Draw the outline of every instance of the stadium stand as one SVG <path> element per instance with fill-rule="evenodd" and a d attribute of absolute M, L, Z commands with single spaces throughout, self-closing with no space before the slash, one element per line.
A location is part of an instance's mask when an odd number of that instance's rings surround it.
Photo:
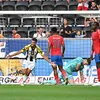
<path fill-rule="evenodd" d="M 28 33 L 29 33 L 29 37 L 32 38 L 34 34 L 35 32 L 36 34 L 36 28 L 34 27 L 30 27 Z"/>
<path fill-rule="evenodd" d="M 11 36 L 12 34 L 13 27 L 5 27 L 3 30 L 3 35 L 7 38 Z"/>
<path fill-rule="evenodd" d="M 33 18 L 23 18 L 23 27 L 31 27 L 35 25 L 35 19 Z"/>
<path fill-rule="evenodd" d="M 16 10 L 27 11 L 28 9 L 28 2 L 26 1 L 18 1 L 16 4 Z"/>
<path fill-rule="evenodd" d="M 21 24 L 21 18 L 15 17 L 11 18 L 9 20 L 9 26 L 12 27 L 19 27 Z"/>
<path fill-rule="evenodd" d="M 26 0 L 22 1 L 24 0 L 8 0 L 6 1 L 0 0 L 0 10 L 5 10 L 9 11 L 8 10 L 12 11 L 16 10 L 18 11 L 20 10 L 29 11 L 27 10 L 32 11 L 39 11 L 41 10 L 46 11 L 44 10 L 48 11 L 46 10 L 50 11 L 57 10 L 57 11 L 59 10 L 63 11 L 62 10 L 68 11 L 66 10 L 77 10 L 80 6 L 81 4 L 81 7 L 83 2 L 79 3 L 81 2 L 76 2 L 79 0 L 68 0 L 69 1 L 71 2 L 67 2 L 67 0 L 30 0 L 28 1 L 29 0 L 24 1 Z M 91 7 L 92 0 L 90 1 L 91 0 L 87 0 L 86 3 L 87 4 L 83 6 L 86 7 L 88 6 L 88 9 L 86 10 L 92 10 L 90 9 Z M 97 6 L 99 10 L 99 7 L 100 3 L 95 1 L 97 5 Z M 79 10 L 82 10 L 82 8 L 79 8 Z M 85 9 L 84 7 L 83 11 Z"/>
<path fill-rule="evenodd" d="M 63 24 L 63 19 L 66 18 L 67 18 L 68 22 L 68 24 L 71 28 L 72 26 L 72 32 L 77 31 L 77 30 L 82 31 L 82 35 L 84 33 L 86 33 L 88 38 L 89 37 L 91 36 L 91 28 L 90 30 L 91 20 L 89 26 L 85 26 L 84 20 L 85 18 L 85 16 L 75 15 L 63 15 L 65 16 L 57 15 L 59 16 L 55 15 L 57 16 L 44 15 L 46 16 L 42 15 L 33 15 L 29 14 L 31 15 L 16 15 L 2 16 L 1 14 L 0 19 L 0 25 L 1 29 L 3 32 L 5 37 L 9 36 L 8 37 L 10 36 L 6 34 L 8 33 L 8 34 L 10 33 L 12 28 L 14 28 L 25 31 L 26 32 L 19 31 L 20 33 L 22 32 L 22 38 L 26 37 L 29 38 L 27 37 L 32 37 L 34 33 L 36 33 L 38 27 L 42 27 L 45 33 L 48 31 L 49 33 L 52 27 L 58 27 L 58 32 L 60 31 L 61 27 Z"/>
<path fill-rule="evenodd" d="M 50 11 L 48 10 L 53 11 L 54 9 L 54 1 L 44 1 L 42 5 L 43 10 L 48 11 L 46 10 Z"/>
<path fill-rule="evenodd" d="M 4 3 L 3 1 L 3 6 L 2 7 L 4 8 L 1 8 L 5 11 L 14 11 L 15 9 L 15 1 L 9 1 L 7 2 L 6 0 Z"/>
<path fill-rule="evenodd" d="M 77 1 L 71 1 L 69 5 L 69 10 L 76 10 L 77 9 L 77 5 L 78 5 Z"/>
<path fill-rule="evenodd" d="M 66 1 L 57 1 L 55 6 L 55 10 L 60 11 L 58 10 L 62 11 L 60 10 L 64 11 L 62 10 L 68 10 L 68 5 Z"/>
<path fill-rule="evenodd" d="M 76 25 L 84 25 L 84 17 L 81 16 L 77 16 L 76 21 Z"/>
<path fill-rule="evenodd" d="M 28 36 L 28 28 L 26 27 L 19 27 L 18 26 L 17 31 L 21 36 L 22 37 L 27 38 Z"/>
<path fill-rule="evenodd" d="M 32 11 L 40 11 L 41 9 L 41 1 L 33 1 L 29 3 L 29 10 Z"/>

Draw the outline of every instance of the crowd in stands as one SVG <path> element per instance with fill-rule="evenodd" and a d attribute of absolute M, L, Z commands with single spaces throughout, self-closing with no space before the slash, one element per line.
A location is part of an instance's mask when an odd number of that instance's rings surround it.
<path fill-rule="evenodd" d="M 36 4 L 36 6 L 38 2 L 37 1 L 41 2 L 40 5 L 41 3 L 40 7 L 41 5 L 40 9 L 37 8 L 35 9 L 33 6 L 31 10 L 58 10 L 75 10 L 80 11 L 84 10 L 82 11 L 93 10 L 91 11 L 96 10 L 100 10 L 100 2 L 97 2 L 100 0 L 0 0 L 0 3 L 2 3 L 2 5 L 0 5 L 0 10 L 28 10 L 30 9 L 23 8 L 26 6 L 21 7 L 21 6 L 17 9 L 17 7 L 17 6 L 16 7 L 16 9 L 14 8 L 12 6 L 10 3 L 8 3 L 8 6 L 6 2 L 16 2 L 14 3 L 15 5 L 13 6 L 17 5 L 17 3 L 17 2 L 21 2 L 21 4 L 25 2 L 27 2 L 28 6 L 27 4 L 28 8 L 30 4 L 34 4 L 31 2 L 37 2 Z M 75 24 L 74 23 L 70 23 L 70 20 L 66 18 L 63 19 L 63 23 L 61 23 L 61 26 L 60 26 L 58 31 L 61 36 L 65 38 L 80 38 L 91 37 L 91 24 L 94 22 L 99 22 L 98 18 L 88 17 L 87 18 L 83 18 L 84 22 L 80 21 L 82 22 L 81 24 L 85 26 L 83 27 L 76 27 Z M 45 31 L 41 25 L 39 28 L 38 26 L 36 30 L 34 34 L 33 32 L 31 36 L 27 36 L 25 37 L 29 37 L 33 38 L 31 37 L 42 38 L 47 38 L 51 35 L 53 34 L 48 30 Z M 19 38 L 23 37 L 18 31 L 17 33 L 17 29 L 13 28 L 11 32 L 11 36 L 9 37 L 15 38 Z M 78 21 L 82 19 L 80 17 L 78 18 L 74 18 L 75 21 L 76 19 L 76 23 L 78 26 L 78 24 L 80 25 Z M 3 33 L 1 30 L 0 37 L 0 38 L 4 38 L 6 36 L 4 35 L 3 37 Z M 52 9 L 50 7 L 50 6 L 54 8 Z M 33 25 L 34 22 L 31 21 Z M 59 3 L 59 8 L 58 5 L 58 1 Z M 45 6 L 43 9 L 44 4 L 45 4 Z M 43 3 L 45 2 L 49 2 L 47 3 Z M 63 2 L 62 4 L 60 3 Z M 75 27 L 73 27 L 74 25 Z M 68 7 L 65 7 L 66 6 Z M 27 34 L 27 31 L 26 32 Z"/>
<path fill-rule="evenodd" d="M 63 21 L 62 25 L 60 27 L 56 27 L 58 28 L 59 35 L 60 35 L 65 38 L 90 38 L 91 36 L 92 31 L 91 28 L 91 24 L 94 22 L 99 22 L 98 18 L 85 18 L 84 25 L 85 26 L 74 27 L 76 26 L 71 26 L 70 27 L 69 22 L 67 18 L 64 18 Z M 39 28 L 38 26 L 35 32 L 33 27 L 30 28 L 33 28 L 33 31 L 30 31 L 31 35 L 30 36 L 26 35 L 30 32 L 27 32 L 30 30 L 26 30 L 28 31 L 25 33 L 24 32 L 25 36 L 23 34 L 25 28 L 26 28 L 28 27 L 23 27 L 23 29 L 22 29 L 23 31 L 18 31 L 18 28 L 12 28 L 12 30 L 10 32 L 6 33 L 5 34 L 5 30 L 3 33 L 3 29 L 0 34 L 0 38 L 8 37 L 9 38 L 26 38 L 30 37 L 30 38 L 34 37 L 39 39 L 40 38 L 47 38 L 52 35 L 52 32 L 49 30 L 44 30 L 44 28 L 40 26 Z M 7 36 L 4 35 L 7 34 Z"/>
<path fill-rule="evenodd" d="M 84 11 L 89 10 L 100 10 L 100 2 L 96 2 L 100 0 L 0 0 L 1 4 L 0 2 L 0 10 L 58 10 L 56 11 L 61 10 L 79 10 L 77 11 L 86 10 Z"/>

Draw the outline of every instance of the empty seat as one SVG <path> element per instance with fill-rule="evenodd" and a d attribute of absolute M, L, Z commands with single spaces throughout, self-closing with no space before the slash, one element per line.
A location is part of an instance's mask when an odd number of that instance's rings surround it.
<path fill-rule="evenodd" d="M 59 18 L 50 18 L 50 22 L 48 23 L 50 23 L 50 27 L 59 27 L 61 24 L 61 19 Z"/>
<path fill-rule="evenodd" d="M 37 17 L 36 22 L 37 27 L 41 27 L 39 26 L 44 27 L 48 25 L 48 19 L 46 18 L 38 18 Z"/>
<path fill-rule="evenodd" d="M 5 11 L 14 11 L 15 9 L 15 1 L 5 1 L 3 4 L 2 9 Z"/>
<path fill-rule="evenodd" d="M 27 11 L 28 9 L 28 2 L 26 1 L 18 1 L 16 4 L 16 10 L 18 10 L 21 11 L 19 10 L 23 11 Z"/>
<path fill-rule="evenodd" d="M 77 10 L 78 3 L 76 2 L 78 1 L 74 1 L 70 2 L 69 6 L 69 10 Z"/>
<path fill-rule="evenodd" d="M 30 29 L 29 27 L 29 37 L 32 38 L 34 34 L 35 32 L 36 34 L 36 28 L 35 27 L 31 27 Z"/>
<path fill-rule="evenodd" d="M 67 18 L 67 17 L 70 18 L 75 18 L 77 16 L 74 14 L 63 14 L 62 17 Z"/>
<path fill-rule="evenodd" d="M 0 17 L 0 27 L 6 27 L 8 24 L 8 19 L 4 17 Z"/>
<path fill-rule="evenodd" d="M 10 18 L 9 22 L 9 26 L 12 27 L 19 27 L 21 24 L 21 19 L 16 17 L 12 18 Z"/>
<path fill-rule="evenodd" d="M 75 23 L 75 22 L 74 18 L 71 18 L 67 17 L 68 23 L 68 25 L 72 25 L 72 27 Z"/>
<path fill-rule="evenodd" d="M 31 26 L 35 25 L 35 19 L 33 18 L 24 18 L 23 21 L 23 27 L 33 27 Z"/>
<path fill-rule="evenodd" d="M 86 33 L 86 37 L 89 37 L 90 39 L 92 31 L 91 27 L 84 27 L 83 30 L 84 33 Z"/>
<path fill-rule="evenodd" d="M 76 25 L 80 25 L 84 26 L 84 17 L 80 17 L 82 16 L 76 18 Z"/>
<path fill-rule="evenodd" d="M 20 34 L 22 38 L 28 38 L 28 28 L 24 27 L 18 27 L 17 29 L 17 33 L 19 33 Z"/>
<path fill-rule="evenodd" d="M 72 27 L 72 30 L 73 32 L 78 31 L 82 31 L 82 27 Z"/>
<path fill-rule="evenodd" d="M 67 10 L 68 10 L 68 5 L 66 1 L 57 1 L 55 6 L 55 10 L 59 11 L 60 9 L 60 11 Z"/>
<path fill-rule="evenodd" d="M 52 1 L 44 1 L 42 5 L 43 10 L 46 10 L 44 11 L 48 10 L 53 11 L 54 9 L 54 2 Z"/>
<path fill-rule="evenodd" d="M 12 32 L 13 28 L 11 27 L 6 27 L 3 29 L 3 33 L 4 37 L 8 37 L 7 38 L 12 36 Z"/>
<path fill-rule="evenodd" d="M 34 11 L 40 11 L 41 9 L 41 1 L 32 1 L 31 3 L 30 1 L 29 8 L 30 12 L 31 10 Z"/>

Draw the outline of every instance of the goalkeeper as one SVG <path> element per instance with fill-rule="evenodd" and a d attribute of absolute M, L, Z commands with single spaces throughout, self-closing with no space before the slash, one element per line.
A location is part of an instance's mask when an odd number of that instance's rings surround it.
<path fill-rule="evenodd" d="M 84 60 L 80 57 L 76 57 L 78 58 L 74 59 L 67 63 L 68 64 L 63 67 L 66 72 L 67 76 L 66 81 L 66 83 L 64 83 L 64 82 L 64 79 L 61 73 L 59 71 L 58 75 L 60 80 L 62 80 L 63 80 L 63 81 L 61 81 L 62 83 L 60 84 L 65 84 L 67 85 L 69 83 L 71 85 L 75 84 L 74 83 L 74 81 L 72 73 L 74 72 L 78 72 L 79 70 L 80 74 L 80 77 L 82 81 L 84 81 L 84 77 L 83 73 L 84 65 L 90 65 L 91 61 L 90 58 Z M 49 81 L 44 82 L 46 83 L 55 84 L 57 83 L 53 80 L 49 80 Z"/>
<path fill-rule="evenodd" d="M 23 69 L 18 71 L 17 70 L 15 74 L 21 74 L 25 75 L 23 79 L 23 83 L 22 83 L 23 85 L 26 81 L 31 72 L 34 68 L 35 67 L 36 57 L 38 53 L 47 61 L 54 67 L 55 67 L 55 64 L 50 61 L 43 53 L 40 47 L 36 45 L 37 41 L 36 37 L 35 39 L 34 37 L 31 42 L 31 44 L 27 45 L 21 50 L 13 54 L 7 56 L 6 58 L 10 58 L 24 52 L 28 53 L 27 54 L 26 59 L 25 63 L 26 61 L 25 65 L 27 66 Z"/>

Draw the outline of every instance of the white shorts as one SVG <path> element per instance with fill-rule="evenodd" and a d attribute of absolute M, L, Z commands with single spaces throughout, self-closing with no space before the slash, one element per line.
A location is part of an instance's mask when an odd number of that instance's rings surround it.
<path fill-rule="evenodd" d="M 28 69 L 33 70 L 35 66 L 35 59 L 32 61 L 24 60 L 23 63 L 22 67 L 25 68 L 30 68 Z"/>

